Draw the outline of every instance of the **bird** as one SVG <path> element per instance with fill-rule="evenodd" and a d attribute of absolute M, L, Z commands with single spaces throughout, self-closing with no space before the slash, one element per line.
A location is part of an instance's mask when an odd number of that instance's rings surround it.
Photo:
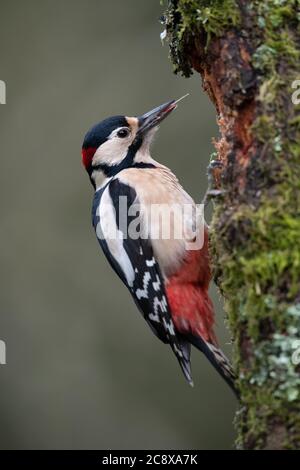
<path fill-rule="evenodd" d="M 208 247 L 208 228 L 204 221 L 197 225 L 196 205 L 191 196 L 185 191 L 172 171 L 151 157 L 151 144 L 161 123 L 178 105 L 180 99 L 169 101 L 142 115 L 136 116 L 116 115 L 105 119 L 92 127 L 85 135 L 82 146 L 82 161 L 95 191 L 92 206 L 92 222 L 98 241 L 110 265 L 128 289 L 138 309 L 154 334 L 164 343 L 170 345 L 189 384 L 193 386 L 191 366 L 191 346 L 201 351 L 236 394 L 235 376 L 230 363 L 218 345 L 214 329 L 214 309 L 208 291 L 212 276 L 211 272 Z M 167 220 L 168 228 L 183 225 L 183 236 L 165 236 L 158 220 Z M 161 219 L 155 216 L 159 207 L 174 208 L 171 219 L 163 211 Z M 192 208 L 186 216 L 185 207 Z M 129 233 L 130 225 L 136 229 Z"/>

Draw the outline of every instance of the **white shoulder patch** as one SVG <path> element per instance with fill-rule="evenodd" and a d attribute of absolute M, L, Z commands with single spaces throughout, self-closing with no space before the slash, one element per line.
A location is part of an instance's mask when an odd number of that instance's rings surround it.
<path fill-rule="evenodd" d="M 107 244 L 109 251 L 121 268 L 126 278 L 128 285 L 132 287 L 135 276 L 134 269 L 130 260 L 124 248 L 123 239 L 123 233 L 117 227 L 115 210 L 107 187 L 103 192 L 98 209 L 100 220 L 97 225 L 96 232 L 97 237 L 105 240 Z"/>

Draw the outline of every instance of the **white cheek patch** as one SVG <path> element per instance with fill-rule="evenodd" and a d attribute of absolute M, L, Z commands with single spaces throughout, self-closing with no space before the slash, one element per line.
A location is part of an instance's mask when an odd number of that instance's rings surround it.
<path fill-rule="evenodd" d="M 100 146 L 97 150 L 94 155 L 93 162 L 94 165 L 101 164 L 112 165 L 120 163 L 126 156 L 128 151 L 128 146 L 130 145 L 127 141 L 123 141 L 120 139 L 114 138 L 108 140 Z"/>
<path fill-rule="evenodd" d="M 119 164 L 126 156 L 133 139 L 133 135 L 130 135 L 126 138 L 122 139 L 117 137 L 118 131 L 123 128 L 121 127 L 113 130 L 106 140 L 97 150 L 94 155 L 93 161 L 94 165 L 101 164 L 111 165 Z"/>

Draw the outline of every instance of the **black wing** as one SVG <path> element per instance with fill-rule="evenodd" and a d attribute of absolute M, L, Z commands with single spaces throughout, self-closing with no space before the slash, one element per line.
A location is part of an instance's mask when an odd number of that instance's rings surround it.
<path fill-rule="evenodd" d="M 136 228 L 140 224 L 139 214 L 135 209 L 130 216 L 130 208 L 138 208 L 137 194 L 133 188 L 115 178 L 104 188 L 96 192 L 93 205 L 93 224 L 100 244 L 110 264 L 130 291 L 137 306 L 154 333 L 164 342 L 170 345 L 178 360 L 188 383 L 193 384 L 191 375 L 190 360 L 190 345 L 176 330 L 171 316 L 163 279 L 158 263 L 154 256 L 151 241 L 138 236 L 133 238 L 129 236 L 127 229 L 134 220 Z M 109 218 L 109 206 L 104 210 L 102 204 L 111 205 L 112 214 L 110 222 L 105 221 L 107 226 L 116 221 L 118 230 L 123 234 L 122 238 L 118 242 L 109 240 L 102 231 L 104 217 Z M 124 210 L 128 211 L 126 225 L 122 220 Z M 120 206 L 120 196 L 122 201 Z"/>

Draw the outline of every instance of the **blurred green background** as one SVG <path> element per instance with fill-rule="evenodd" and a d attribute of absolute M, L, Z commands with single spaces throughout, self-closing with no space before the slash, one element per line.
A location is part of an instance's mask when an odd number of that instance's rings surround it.
<path fill-rule="evenodd" d="M 171 350 L 154 337 L 142 319 L 125 288 L 110 268 L 99 249 L 91 224 L 92 187 L 81 165 L 80 153 L 83 136 L 91 125 L 112 114 L 140 114 L 161 103 L 189 92 L 190 96 L 161 127 L 153 151 L 155 157 L 172 168 L 188 191 L 199 203 L 207 186 L 206 169 L 212 150 L 211 138 L 217 134 L 214 109 L 202 90 L 200 76 L 194 76 L 189 80 L 173 75 L 167 48 L 160 41 L 162 7 L 158 0 L 104 0 L 1 0 L 0 35 L 0 79 L 7 83 L 7 105 L 0 105 L 1 193 L 1 300 L 0 337 L 7 345 L 7 365 L 0 366 L 0 445 L 2 449 L 84 448 L 139 449 L 231 449 L 234 439 L 233 420 L 235 400 L 231 392 L 200 353 L 193 351 L 194 390 L 186 384 Z M 214 290 L 219 337 L 226 353 L 231 355 L 220 302 Z"/>

